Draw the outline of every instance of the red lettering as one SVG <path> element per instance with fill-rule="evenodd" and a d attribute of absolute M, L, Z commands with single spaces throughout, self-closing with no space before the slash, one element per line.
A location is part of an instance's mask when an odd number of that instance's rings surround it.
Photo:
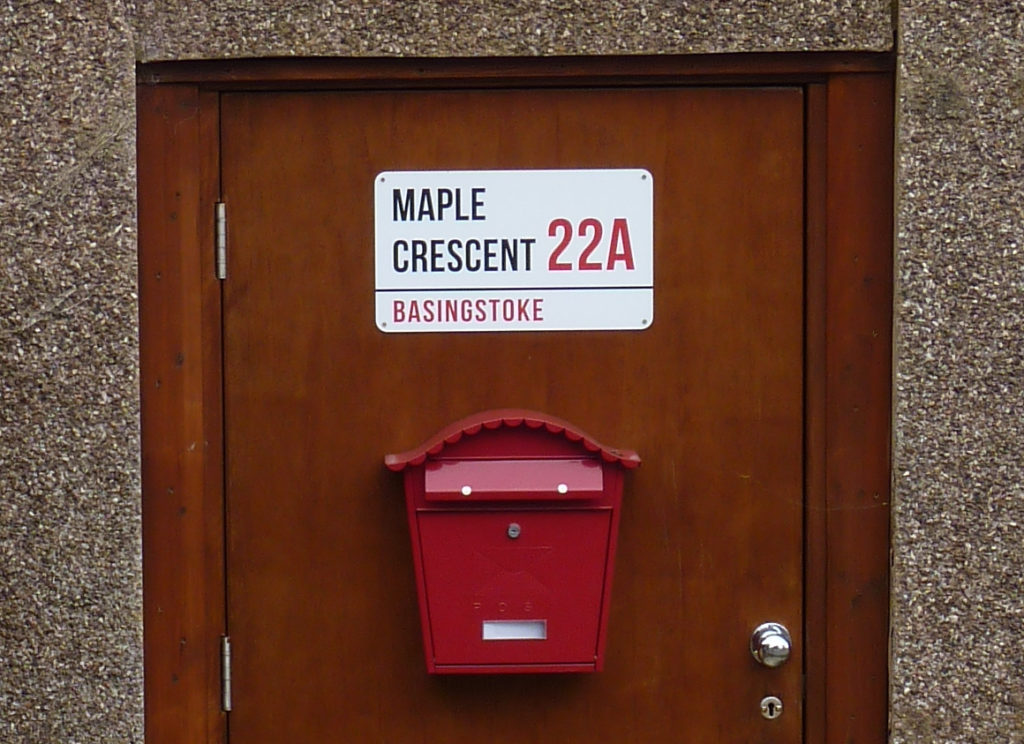
<path fill-rule="evenodd" d="M 550 271 L 554 271 L 571 270 L 572 266 L 568 263 L 560 262 L 559 258 L 566 248 L 571 240 L 572 236 L 572 225 L 568 220 L 561 218 L 553 220 L 549 223 L 548 235 L 553 238 L 560 229 L 562 232 L 562 238 L 550 255 L 548 267 Z"/>
<path fill-rule="evenodd" d="M 544 298 L 513 298 L 490 297 L 474 299 L 426 299 L 414 300 L 392 299 L 392 322 L 396 324 L 431 323 L 538 323 L 544 321 L 543 308 Z"/>
<path fill-rule="evenodd" d="M 634 260 L 628 228 L 628 224 L 626 218 L 616 218 L 613 222 L 611 236 L 611 245 L 607 265 L 607 270 L 613 270 L 617 262 L 621 261 L 625 262 L 627 270 L 635 270 Z M 616 249 L 621 245 L 621 250 Z"/>
<path fill-rule="evenodd" d="M 579 235 L 584 238 L 588 231 L 592 229 L 593 236 L 590 242 L 583 251 L 579 259 L 579 270 L 599 270 L 602 268 L 601 263 L 590 261 L 590 257 L 599 244 L 603 234 L 603 230 L 601 224 L 597 219 L 591 218 L 587 218 L 582 221 L 579 226 Z"/>

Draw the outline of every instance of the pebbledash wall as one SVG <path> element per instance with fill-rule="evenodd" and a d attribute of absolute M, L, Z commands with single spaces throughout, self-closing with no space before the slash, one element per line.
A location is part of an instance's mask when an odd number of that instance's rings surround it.
<path fill-rule="evenodd" d="M 5 0 L 0 6 L 0 551 L 0 742 L 142 742 L 139 438 L 138 433 L 134 78 L 136 61 L 288 55 L 373 56 L 582 55 L 820 50 L 887 50 L 897 43 L 899 61 L 896 258 L 891 733 L 892 742 L 1024 742 L 1024 590 L 1024 105 L 1024 4 L 1007 0 L 904 0 L 896 10 L 883 0 L 717 0 L 626 0 L 454 3 L 428 0 L 227 2 Z"/>

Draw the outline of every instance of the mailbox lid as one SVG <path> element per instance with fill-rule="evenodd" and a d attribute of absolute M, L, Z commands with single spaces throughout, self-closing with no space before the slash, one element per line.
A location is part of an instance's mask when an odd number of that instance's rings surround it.
<path fill-rule="evenodd" d="M 598 653 L 612 517 L 611 507 L 566 510 L 424 511 L 418 513 L 431 642 L 429 651 L 436 666 L 503 665 L 540 665 L 595 664 Z M 518 525 L 518 538 L 509 538 L 509 525 Z"/>
<path fill-rule="evenodd" d="M 636 452 L 605 446 L 567 421 L 540 412 L 523 409 L 494 409 L 474 414 L 451 424 L 414 449 L 385 456 L 385 464 L 390 470 L 401 471 L 410 466 L 418 466 L 432 458 L 484 459 L 498 457 L 549 457 L 557 453 L 565 457 L 594 455 L 608 462 L 614 462 L 627 469 L 636 468 L 641 462 Z"/>
<path fill-rule="evenodd" d="M 604 473 L 601 461 L 590 459 L 438 460 L 427 462 L 424 476 L 425 500 L 438 502 L 457 501 L 516 501 L 587 500 L 601 498 L 604 493 Z"/>

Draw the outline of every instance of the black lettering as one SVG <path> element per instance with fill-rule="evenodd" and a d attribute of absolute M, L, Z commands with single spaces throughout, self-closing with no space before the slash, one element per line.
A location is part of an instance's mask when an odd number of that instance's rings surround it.
<path fill-rule="evenodd" d="M 417 216 L 417 220 L 422 221 L 425 217 L 431 221 L 435 221 L 435 216 L 433 204 L 429 189 L 421 189 L 419 208 Z"/>
<path fill-rule="evenodd" d="M 469 219 L 468 215 L 464 214 L 462 211 L 462 202 L 461 198 L 462 194 L 462 189 L 456 189 L 455 194 L 455 217 L 456 221 L 465 221 Z"/>
<path fill-rule="evenodd" d="M 412 272 L 423 272 L 427 271 L 427 264 L 426 260 L 427 246 L 426 241 L 422 240 L 413 240 L 411 244 L 412 246 Z"/>
<path fill-rule="evenodd" d="M 441 272 L 445 270 L 442 264 L 444 241 L 443 239 L 434 239 L 430 241 L 431 272 Z"/>
<path fill-rule="evenodd" d="M 483 271 L 490 273 L 532 271 L 532 250 L 536 244 L 536 238 L 481 238 L 464 240 L 456 238 L 396 239 L 392 246 L 392 268 L 397 273 Z"/>
<path fill-rule="evenodd" d="M 522 245 L 525 250 L 525 271 L 531 271 L 531 256 L 533 244 L 535 243 L 536 238 L 522 238 L 521 241 Z"/>
<path fill-rule="evenodd" d="M 438 189 L 437 208 L 437 216 L 438 220 L 443 220 L 445 210 L 453 205 L 453 192 L 449 189 L 443 189 Z"/>
<path fill-rule="evenodd" d="M 483 196 L 486 188 L 471 188 L 472 202 L 472 221 L 485 220 L 486 218 L 480 211 L 484 205 Z"/>
<path fill-rule="evenodd" d="M 460 252 L 462 248 L 462 242 L 456 239 L 451 239 L 448 244 L 448 253 L 450 257 L 447 266 L 447 271 L 461 271 L 463 267 L 463 261 Z"/>
<path fill-rule="evenodd" d="M 501 267 L 502 271 L 518 271 L 518 242 L 515 238 L 511 240 L 503 238 L 501 242 L 502 250 L 502 256 Z"/>
<path fill-rule="evenodd" d="M 407 242 L 403 240 L 395 240 L 393 247 L 393 265 L 396 272 L 402 273 L 408 270 L 409 266 L 408 258 L 399 255 L 402 253 L 407 253 L 409 248 Z"/>
<path fill-rule="evenodd" d="M 487 272 L 491 272 L 498 271 L 498 267 L 495 262 L 497 255 L 496 248 L 498 241 L 497 239 L 484 239 L 484 270 Z"/>
<path fill-rule="evenodd" d="M 393 221 L 407 221 L 413 219 L 414 199 L 414 189 L 405 189 L 404 198 L 400 189 L 393 189 L 393 208 L 394 212 Z"/>
<path fill-rule="evenodd" d="M 473 254 L 480 251 L 480 241 L 475 239 L 466 240 L 466 269 L 472 272 L 479 271 L 481 267 L 481 262 L 478 256 L 475 260 L 473 260 Z"/>

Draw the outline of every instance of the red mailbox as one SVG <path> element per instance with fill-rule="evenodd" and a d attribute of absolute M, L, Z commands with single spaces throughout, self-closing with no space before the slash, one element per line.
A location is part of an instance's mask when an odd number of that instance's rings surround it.
<path fill-rule="evenodd" d="M 597 672 L 602 667 L 624 472 L 641 462 L 636 452 L 607 448 L 565 421 L 534 411 L 503 409 L 480 413 L 455 422 L 414 450 L 385 457 L 387 468 L 404 472 L 407 509 L 413 549 L 427 670 L 436 673 Z"/>

